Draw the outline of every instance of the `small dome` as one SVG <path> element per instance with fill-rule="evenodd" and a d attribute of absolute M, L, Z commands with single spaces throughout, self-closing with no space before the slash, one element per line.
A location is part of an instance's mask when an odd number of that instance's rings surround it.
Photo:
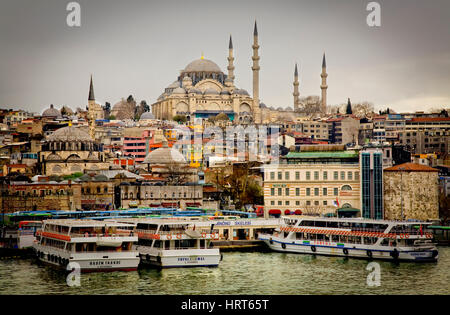
<path fill-rule="evenodd" d="M 180 164 L 186 164 L 186 161 L 183 155 L 177 150 L 173 148 L 169 148 L 166 141 L 163 142 L 163 147 L 157 149 L 149 153 L 146 157 L 142 163 L 145 164 L 169 164 L 173 163 Z"/>
<path fill-rule="evenodd" d="M 259 107 L 262 108 L 267 108 L 267 107 L 264 103 L 260 103 Z"/>
<path fill-rule="evenodd" d="M 194 88 L 190 88 L 192 89 L 189 89 L 188 93 L 202 94 L 202 92 L 198 89 Z"/>
<path fill-rule="evenodd" d="M 286 111 L 293 111 L 292 107 L 288 107 L 287 106 Z"/>
<path fill-rule="evenodd" d="M 187 65 L 183 72 L 216 72 L 220 73 L 222 72 L 218 65 L 212 61 L 207 59 L 199 59 L 192 62 Z"/>
<path fill-rule="evenodd" d="M 150 112 L 145 112 L 140 116 L 140 120 L 148 120 L 155 119 L 154 115 Z"/>
<path fill-rule="evenodd" d="M 87 182 L 85 181 L 91 181 L 92 179 L 90 178 L 92 177 L 87 174 L 85 174 L 80 177 L 79 178 L 80 182 L 81 181 Z"/>
<path fill-rule="evenodd" d="M 49 108 L 43 111 L 45 112 L 42 113 L 42 117 L 53 117 L 60 118 L 62 116 L 59 110 L 55 108 L 54 107 L 52 103 Z"/>
<path fill-rule="evenodd" d="M 95 176 L 93 180 L 94 181 L 99 182 L 103 181 L 107 181 L 110 179 L 106 178 L 108 177 L 102 174 L 99 174 Z"/>
<path fill-rule="evenodd" d="M 220 93 L 220 95 L 231 95 L 231 93 L 227 90 L 222 90 Z"/>
<path fill-rule="evenodd" d="M 68 126 L 59 129 L 54 132 L 53 134 L 48 137 L 47 141 L 73 142 L 74 141 L 86 142 L 90 142 L 93 140 L 92 139 L 89 134 L 88 134 L 80 129 L 72 126 Z"/>
<path fill-rule="evenodd" d="M 217 95 L 220 93 L 216 90 L 211 88 L 209 88 L 205 90 L 203 94 L 206 95 Z"/>
<path fill-rule="evenodd" d="M 180 87 L 180 85 L 178 81 L 174 81 L 172 84 L 167 87 L 167 89 L 174 89 Z"/>
<path fill-rule="evenodd" d="M 249 94 L 246 90 L 242 89 L 237 89 L 233 92 L 236 94 L 242 95 L 246 95 L 249 96 Z"/>
<path fill-rule="evenodd" d="M 173 90 L 173 94 L 186 94 L 186 90 L 185 89 L 181 87 L 177 87 L 177 88 Z"/>
<path fill-rule="evenodd" d="M 279 107 L 278 106 L 277 111 L 283 111 L 285 110 L 281 107 Z"/>

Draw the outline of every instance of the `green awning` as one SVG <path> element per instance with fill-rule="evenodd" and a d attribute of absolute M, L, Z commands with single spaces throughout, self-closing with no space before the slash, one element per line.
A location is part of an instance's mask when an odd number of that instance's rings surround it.
<path fill-rule="evenodd" d="M 341 208 L 336 210 L 339 212 L 352 212 L 359 213 L 360 211 L 359 209 L 351 208 Z"/>

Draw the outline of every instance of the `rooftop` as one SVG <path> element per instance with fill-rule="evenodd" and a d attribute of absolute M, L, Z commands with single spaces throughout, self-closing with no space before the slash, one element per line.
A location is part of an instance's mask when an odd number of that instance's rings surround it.
<path fill-rule="evenodd" d="M 425 165 L 414 163 L 405 163 L 384 169 L 384 171 L 405 171 L 409 172 L 413 171 L 420 172 L 439 172 L 439 170 Z"/>

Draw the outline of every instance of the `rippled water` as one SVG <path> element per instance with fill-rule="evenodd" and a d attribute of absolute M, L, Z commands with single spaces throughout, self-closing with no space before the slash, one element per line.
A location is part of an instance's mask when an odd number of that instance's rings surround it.
<path fill-rule="evenodd" d="M 63 272 L 54 270 L 50 267 L 38 265 L 34 259 L 14 260 L 0 260 L 0 294 L 197 294 L 201 295 L 244 294 L 294 295 L 301 294 L 450 294 L 450 247 L 439 248 L 439 262 L 423 264 L 379 262 L 381 269 L 381 287 L 368 287 L 366 280 L 369 273 L 366 269 L 368 262 L 363 260 L 292 254 L 249 252 L 226 252 L 219 267 L 215 268 L 185 268 L 157 270 L 153 269 L 141 269 L 135 272 L 121 272 L 81 274 L 81 287 L 69 287 L 66 283 L 66 276 Z"/>

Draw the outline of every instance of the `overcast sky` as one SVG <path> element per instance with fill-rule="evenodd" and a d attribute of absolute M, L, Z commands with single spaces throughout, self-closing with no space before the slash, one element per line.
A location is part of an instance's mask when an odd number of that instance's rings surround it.
<path fill-rule="evenodd" d="M 143 99 L 151 105 L 187 64 L 204 54 L 205 58 L 216 62 L 226 74 L 229 35 L 232 34 L 235 53 L 235 85 L 252 93 L 251 61 L 254 19 L 257 19 L 260 45 L 260 100 L 269 106 L 280 107 L 293 106 L 293 75 L 295 62 L 299 62 L 300 96 L 320 95 L 322 53 L 326 51 L 328 79 L 328 104 L 340 104 L 351 98 L 352 102 L 369 101 L 375 103 L 375 109 L 390 107 L 397 111 L 426 110 L 432 107 L 450 107 L 450 0 L 390 0 L 378 1 L 381 5 L 381 27 L 371 29 L 366 22 L 368 0 L 283 0 L 279 1 L 247 0 L 158 0 L 78 0 L 81 7 L 81 27 L 69 28 L 66 23 L 68 0 L 0 0 L 0 108 L 23 109 L 40 113 L 52 103 L 56 106 L 85 107 L 87 103 L 90 73 L 94 78 L 96 101 L 113 103 L 132 94 L 138 102 Z"/>

